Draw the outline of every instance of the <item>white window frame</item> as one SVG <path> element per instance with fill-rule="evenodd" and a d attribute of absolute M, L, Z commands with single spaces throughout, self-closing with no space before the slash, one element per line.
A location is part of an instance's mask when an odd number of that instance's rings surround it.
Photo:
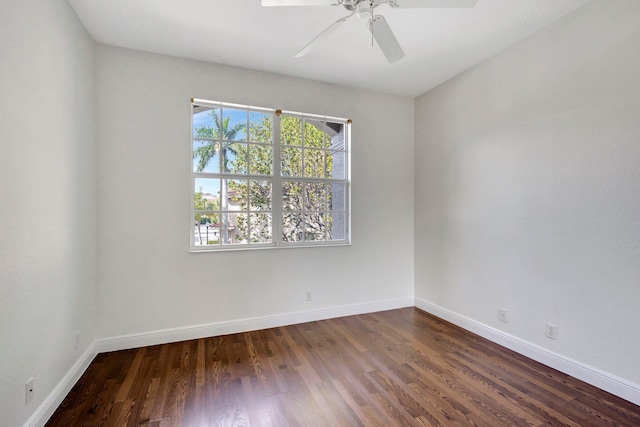
<path fill-rule="evenodd" d="M 192 98 L 190 103 L 191 115 L 190 140 L 191 200 L 190 216 L 191 220 L 190 233 L 190 252 L 211 252 L 260 249 L 330 246 L 343 246 L 351 244 L 351 176 L 350 172 L 351 158 L 351 119 L 304 113 L 200 99 Z M 273 172 L 271 176 L 218 172 L 196 172 L 194 165 L 194 135 L 193 110 L 196 105 L 202 107 L 223 108 L 273 114 L 272 162 Z M 194 221 L 197 214 L 210 215 L 222 213 L 222 210 L 218 211 L 195 210 L 196 178 L 227 179 L 254 180 L 271 181 L 272 185 L 271 210 L 271 242 L 253 243 L 249 242 L 232 244 L 197 245 L 194 227 Z M 281 176 L 281 153 L 283 145 L 280 140 L 280 124 L 282 115 L 308 120 L 317 121 L 324 121 L 343 125 L 344 133 L 344 178 L 322 178 Z M 344 211 L 335 211 L 344 213 L 344 238 L 328 240 L 305 240 L 290 242 L 282 241 L 282 221 L 284 214 L 282 205 L 283 181 L 292 181 L 304 183 L 319 183 L 344 185 Z M 321 151 L 330 152 L 331 148 L 325 146 Z M 303 143 L 300 149 L 303 154 L 305 147 Z M 249 143 L 248 137 L 246 141 L 237 141 L 244 143 Z M 253 212 L 247 207 L 247 213 Z M 327 208 L 326 212 L 333 212 Z"/>

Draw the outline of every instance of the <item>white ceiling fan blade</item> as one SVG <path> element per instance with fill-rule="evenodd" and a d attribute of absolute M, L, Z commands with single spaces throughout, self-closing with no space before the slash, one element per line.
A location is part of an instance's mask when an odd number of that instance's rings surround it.
<path fill-rule="evenodd" d="M 373 36 L 389 63 L 393 63 L 403 58 L 405 55 L 400 45 L 388 24 L 383 16 L 377 15 L 372 18 L 369 22 L 369 28 L 373 35 Z"/>
<path fill-rule="evenodd" d="M 339 4 L 338 0 L 261 0 L 261 5 L 266 7 L 275 6 L 329 6 Z"/>
<path fill-rule="evenodd" d="M 310 51 L 314 44 L 325 38 L 355 14 L 353 13 L 345 17 L 339 19 L 333 23 L 319 34 L 313 39 L 297 53 L 294 57 L 300 57 L 306 55 Z"/>
<path fill-rule="evenodd" d="M 478 0 L 397 0 L 390 2 L 390 6 L 397 8 L 469 8 L 474 7 Z"/>

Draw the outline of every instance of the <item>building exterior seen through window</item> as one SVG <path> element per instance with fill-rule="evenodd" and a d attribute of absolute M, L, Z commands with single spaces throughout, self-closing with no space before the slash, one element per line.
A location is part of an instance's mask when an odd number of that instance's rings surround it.
<path fill-rule="evenodd" d="M 350 244 L 350 187 L 349 177 L 350 155 L 350 120 L 202 100 L 192 100 L 192 175 L 193 189 L 191 251 L 301 246 Z"/>

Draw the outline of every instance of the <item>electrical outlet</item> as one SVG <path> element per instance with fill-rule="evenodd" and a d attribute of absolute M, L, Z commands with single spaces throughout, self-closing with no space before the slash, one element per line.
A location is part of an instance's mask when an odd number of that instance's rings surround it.
<path fill-rule="evenodd" d="M 310 291 L 306 291 L 305 294 L 305 300 L 308 301 L 312 301 L 312 292 Z"/>
<path fill-rule="evenodd" d="M 25 384 L 25 404 L 27 404 L 32 401 L 34 392 L 34 379 L 32 376 Z"/>
<path fill-rule="evenodd" d="M 558 336 L 558 326 L 550 323 L 547 323 L 545 333 L 546 337 L 551 338 L 549 339 L 557 340 Z"/>
<path fill-rule="evenodd" d="M 507 311 L 503 309 L 499 309 L 498 313 L 498 317 L 499 321 L 506 323 L 508 323 Z"/>
<path fill-rule="evenodd" d="M 75 345 L 74 347 L 76 351 L 79 347 L 80 343 L 80 333 L 81 332 L 77 331 L 75 333 Z"/>

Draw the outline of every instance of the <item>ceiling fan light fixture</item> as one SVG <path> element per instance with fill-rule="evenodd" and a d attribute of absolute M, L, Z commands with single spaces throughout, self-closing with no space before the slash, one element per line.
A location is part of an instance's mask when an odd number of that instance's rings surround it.
<path fill-rule="evenodd" d="M 372 2 L 363 0 L 355 5 L 355 11 L 358 18 L 369 20 L 373 17 L 373 9 L 378 6 Z"/>

